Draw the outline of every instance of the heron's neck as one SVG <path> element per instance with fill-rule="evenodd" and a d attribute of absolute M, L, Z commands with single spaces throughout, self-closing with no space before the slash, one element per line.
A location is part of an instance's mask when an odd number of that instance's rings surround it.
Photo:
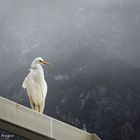
<path fill-rule="evenodd" d="M 44 71 L 41 65 L 39 64 L 35 64 L 37 65 L 31 65 L 31 69 L 33 70 L 37 70 L 42 72 L 43 74 Z"/>

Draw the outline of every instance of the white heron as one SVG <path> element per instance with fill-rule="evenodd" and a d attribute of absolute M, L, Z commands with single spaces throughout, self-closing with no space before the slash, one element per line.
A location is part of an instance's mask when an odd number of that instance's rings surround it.
<path fill-rule="evenodd" d="M 44 78 L 44 71 L 42 67 L 42 65 L 50 65 L 50 63 L 46 60 L 44 60 L 40 57 L 37 58 L 32 61 L 31 66 L 30 72 L 27 76 L 23 82 L 22 87 L 26 89 L 27 91 L 27 93 L 29 97 L 30 104 L 32 109 L 38 112 L 43 113 L 45 105 L 45 100 L 47 93 L 47 84 Z"/>

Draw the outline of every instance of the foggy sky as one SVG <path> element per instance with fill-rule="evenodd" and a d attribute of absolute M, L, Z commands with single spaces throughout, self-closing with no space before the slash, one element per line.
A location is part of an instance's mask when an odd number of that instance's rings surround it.
<path fill-rule="evenodd" d="M 72 1 L 64 0 L 6 0 L 0 0 L 0 44 L 1 48 L 0 57 L 0 65 L 7 63 L 7 68 L 11 67 L 11 64 L 16 63 L 15 66 L 16 67 L 21 63 L 29 63 L 34 57 L 41 56 L 48 58 L 53 61 L 55 61 L 63 59 L 67 59 L 66 57 L 76 51 L 83 48 L 91 49 L 94 51 L 100 52 L 102 55 L 106 55 L 110 57 L 118 58 L 132 65 L 139 67 L 140 65 L 140 54 L 139 56 L 140 48 L 139 46 L 140 42 L 140 2 L 137 0 L 105 0 L 70 0 Z"/>

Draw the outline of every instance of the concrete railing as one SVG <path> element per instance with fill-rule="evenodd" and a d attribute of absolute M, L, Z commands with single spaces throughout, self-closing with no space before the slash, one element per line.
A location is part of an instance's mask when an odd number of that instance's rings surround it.
<path fill-rule="evenodd" d="M 54 140 L 52 139 L 59 140 L 100 140 L 100 138 L 95 134 L 91 134 L 76 128 L 65 123 L 61 122 L 57 120 L 47 116 L 36 112 L 28 108 L 23 106 L 4 98 L 0 97 L 0 129 L 2 129 L 13 133 L 26 138 L 28 139 L 37 140 L 35 139 L 42 140 Z"/>

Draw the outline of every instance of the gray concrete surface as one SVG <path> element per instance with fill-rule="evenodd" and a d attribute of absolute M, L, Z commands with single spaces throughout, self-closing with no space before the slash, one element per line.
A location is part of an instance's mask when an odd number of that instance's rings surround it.
<path fill-rule="evenodd" d="M 6 130 L 10 132 L 14 133 L 26 138 L 34 140 L 36 139 L 45 140 L 54 140 L 52 139 L 59 140 L 100 140 L 100 138 L 95 134 L 91 134 L 64 123 L 52 118 L 34 111 L 28 108 L 11 101 L 2 97 L 0 97 L 0 129 Z"/>

